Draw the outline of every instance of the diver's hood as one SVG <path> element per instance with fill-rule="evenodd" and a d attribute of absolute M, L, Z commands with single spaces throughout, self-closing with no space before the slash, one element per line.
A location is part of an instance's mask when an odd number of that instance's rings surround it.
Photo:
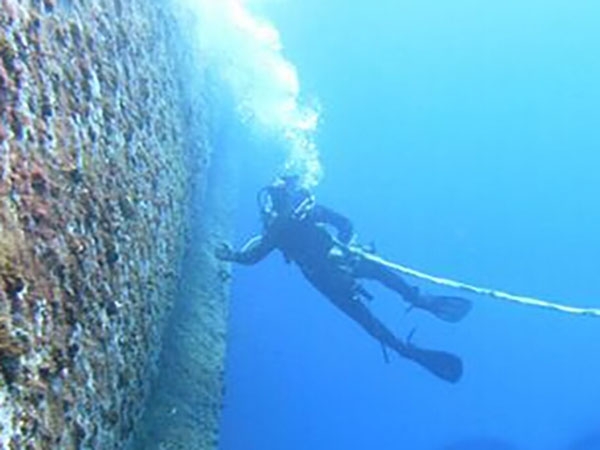
<path fill-rule="evenodd" d="M 269 186 L 264 187 L 258 192 L 257 199 L 259 209 L 263 218 L 271 218 L 283 215 L 288 215 L 297 219 L 303 219 L 314 205 L 315 201 L 314 196 L 305 188 L 294 187 L 284 182 L 277 182 Z"/>

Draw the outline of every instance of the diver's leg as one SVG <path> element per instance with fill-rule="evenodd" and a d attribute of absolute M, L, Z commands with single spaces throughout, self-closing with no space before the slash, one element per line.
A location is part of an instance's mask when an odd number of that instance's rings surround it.
<path fill-rule="evenodd" d="M 384 345 L 395 350 L 403 356 L 405 356 L 405 345 L 378 319 L 370 311 L 357 297 L 345 298 L 334 299 L 330 298 L 331 302 L 355 321 L 369 334 Z"/>
<path fill-rule="evenodd" d="M 456 356 L 446 352 L 422 349 L 410 344 L 406 344 L 396 337 L 381 321 L 377 319 L 365 305 L 355 297 L 345 298 L 329 298 L 335 305 L 355 321 L 369 334 L 384 345 L 394 350 L 401 356 L 410 359 L 428 370 L 437 376 L 449 382 L 456 382 L 462 377 L 462 361 Z"/>
<path fill-rule="evenodd" d="M 361 251 L 361 253 L 354 256 L 358 259 L 354 269 L 354 275 L 359 278 L 363 278 L 372 279 L 380 282 L 389 288 L 399 293 L 408 302 L 415 307 L 423 309 L 430 312 L 440 319 L 450 322 L 457 322 L 464 318 L 469 312 L 472 305 L 470 301 L 461 297 L 451 296 L 439 296 L 420 294 L 419 289 L 408 284 L 404 280 L 398 273 L 385 265 L 381 260 Z"/>
<path fill-rule="evenodd" d="M 367 253 L 361 253 L 356 255 L 357 261 L 354 271 L 354 275 L 358 278 L 363 278 L 375 280 L 380 282 L 387 287 L 397 292 L 408 302 L 416 306 L 420 302 L 419 289 L 408 284 L 404 280 L 398 273 L 387 267 Z"/>

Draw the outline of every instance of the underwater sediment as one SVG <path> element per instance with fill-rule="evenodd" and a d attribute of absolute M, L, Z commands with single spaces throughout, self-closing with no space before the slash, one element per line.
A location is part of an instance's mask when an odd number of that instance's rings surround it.
<path fill-rule="evenodd" d="M 192 128 L 202 136 L 208 125 L 203 103 L 187 93 L 170 25 L 174 22 L 155 2 L 110 0 L 0 0 L 0 449 L 120 449 L 132 444 L 135 427 L 139 427 L 159 358 L 165 325 L 181 289 L 181 272 L 189 215 L 191 178 L 204 179 L 211 157 L 205 137 L 190 144 L 187 131 Z M 210 385 L 208 415 L 216 425 L 221 385 L 222 365 L 222 347 L 209 354 L 212 369 Z M 207 277 L 220 270 L 206 262 Z M 222 315 L 209 326 L 222 327 Z M 220 331 L 215 342 L 222 344 L 225 333 Z M 214 440 L 215 429 L 204 431 Z M 224 301 L 224 287 L 218 300 Z"/>

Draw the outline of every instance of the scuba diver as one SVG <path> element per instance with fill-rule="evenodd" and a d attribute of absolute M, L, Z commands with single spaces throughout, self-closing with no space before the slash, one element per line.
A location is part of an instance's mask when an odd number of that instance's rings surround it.
<path fill-rule="evenodd" d="M 399 294 L 413 307 L 422 309 L 445 321 L 458 322 L 471 310 L 471 303 L 464 298 L 456 297 L 426 295 L 404 281 L 402 277 L 369 251 L 355 244 L 353 226 L 350 220 L 338 213 L 316 202 L 314 195 L 300 185 L 300 178 L 296 176 L 279 177 L 273 184 L 259 191 L 258 200 L 263 226 L 262 234 L 251 239 L 238 251 L 225 243 L 216 249 L 215 254 L 218 259 L 245 265 L 254 265 L 276 249 L 282 252 L 286 261 L 295 263 L 313 286 L 323 294 L 336 306 L 358 323 L 369 334 L 381 343 L 387 361 L 386 348 L 393 349 L 401 356 L 417 363 L 442 379 L 454 383 L 462 377 L 462 362 L 460 358 L 447 352 L 423 349 L 416 346 L 411 342 L 412 332 L 404 342 L 397 337 L 377 318 L 373 315 L 364 302 L 373 298 L 357 280 L 362 279 L 375 280 Z"/>

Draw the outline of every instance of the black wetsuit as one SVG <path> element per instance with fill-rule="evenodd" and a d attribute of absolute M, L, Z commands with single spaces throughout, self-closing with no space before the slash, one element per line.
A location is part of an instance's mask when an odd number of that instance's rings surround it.
<path fill-rule="evenodd" d="M 370 296 L 359 283 L 359 279 L 370 279 L 378 281 L 398 293 L 412 305 L 427 310 L 443 320 L 454 322 L 462 319 L 470 309 L 470 301 L 457 297 L 420 295 L 418 289 L 408 285 L 398 273 L 390 269 L 386 262 L 352 244 L 353 226 L 348 219 L 326 207 L 314 203 L 314 197 L 300 190 L 296 199 L 282 190 L 272 190 L 270 194 L 273 205 L 271 210 L 267 204 L 262 205 L 263 218 L 266 225 L 263 234 L 252 239 L 239 251 L 234 251 L 227 246 L 216 254 L 221 259 L 248 265 L 257 263 L 275 249 L 280 249 L 287 261 L 297 264 L 306 278 L 337 307 L 353 319 L 386 348 L 391 348 L 401 355 L 414 361 L 444 380 L 456 382 L 462 377 L 462 362 L 459 357 L 447 352 L 423 349 L 400 340 L 377 318 L 370 311 L 365 302 Z M 338 230 L 334 237 L 331 227 Z"/>
<path fill-rule="evenodd" d="M 404 356 L 408 356 L 409 348 L 404 344 L 380 321 L 373 315 L 364 303 L 364 299 L 370 297 L 358 282 L 359 278 L 374 279 L 401 294 L 406 301 L 413 302 L 418 296 L 418 291 L 405 283 L 400 276 L 378 262 L 367 253 L 349 244 L 353 234 L 353 227 L 350 220 L 330 209 L 321 205 L 315 205 L 301 219 L 291 215 L 275 218 L 262 235 L 252 239 L 238 252 L 234 252 L 231 261 L 249 265 L 258 262 L 275 249 L 280 249 L 287 261 L 296 263 L 306 278 L 335 305 L 356 321 L 372 336 L 386 346 L 395 350 Z M 331 226 L 337 230 L 336 238 L 327 227 Z"/>

